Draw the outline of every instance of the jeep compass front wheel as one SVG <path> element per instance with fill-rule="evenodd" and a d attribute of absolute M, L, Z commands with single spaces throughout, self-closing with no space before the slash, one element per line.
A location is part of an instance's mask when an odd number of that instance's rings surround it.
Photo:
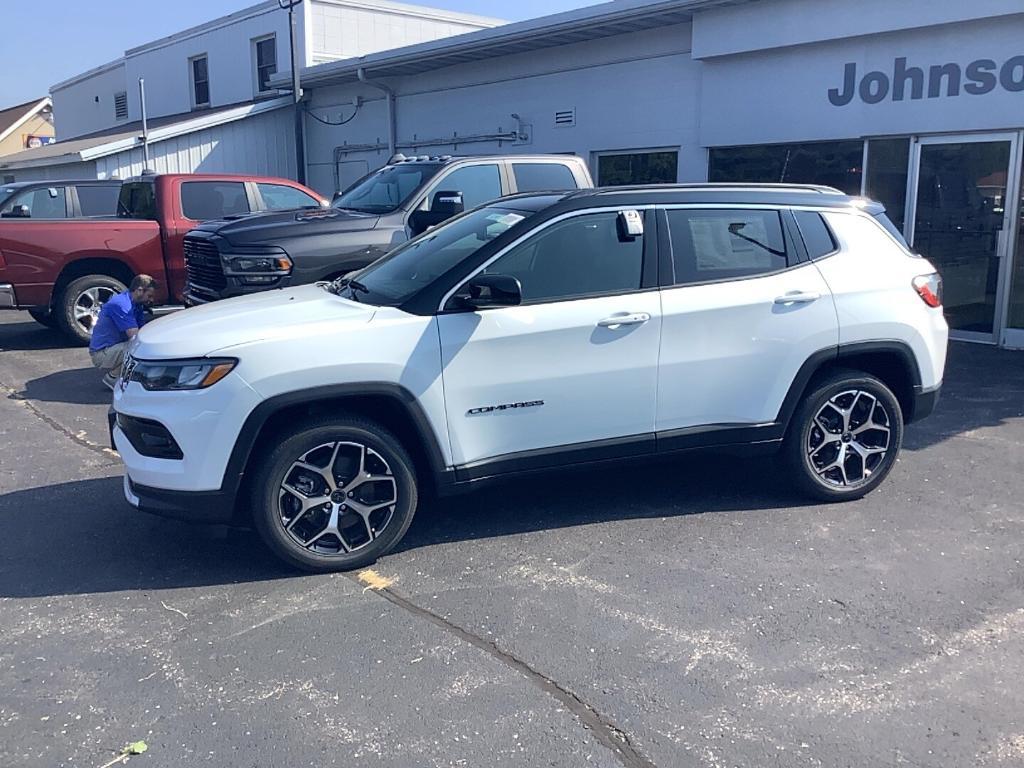
<path fill-rule="evenodd" d="M 266 456 L 257 475 L 254 502 L 254 524 L 270 548 L 284 560 L 300 568 L 319 572 L 357 568 L 370 564 L 396 544 L 410 526 L 418 499 L 412 462 L 399 440 L 375 422 L 352 418 L 309 423 L 292 432 Z"/>
<path fill-rule="evenodd" d="M 861 498 L 879 486 L 895 464 L 903 439 L 903 418 L 899 403 L 890 389 L 880 380 L 867 374 L 854 371 L 840 371 L 817 383 L 797 410 L 787 439 L 786 454 L 797 483 L 808 494 L 828 502 Z"/>

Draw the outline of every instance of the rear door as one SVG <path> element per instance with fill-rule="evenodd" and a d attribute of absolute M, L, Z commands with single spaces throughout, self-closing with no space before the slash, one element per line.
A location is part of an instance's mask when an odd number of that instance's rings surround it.
<path fill-rule="evenodd" d="M 775 423 L 790 386 L 805 362 L 818 352 L 835 348 L 838 343 L 838 322 L 832 294 L 815 265 L 803 259 L 788 212 L 772 207 L 738 206 L 712 207 L 691 206 L 665 207 L 662 224 L 668 235 L 671 256 L 662 296 L 664 323 L 661 346 L 657 414 L 659 447 L 686 447 L 691 444 L 756 440 L 758 432 L 773 440 L 772 427 L 730 434 L 729 428 L 740 429 Z"/>
<path fill-rule="evenodd" d="M 653 451 L 658 352 L 661 324 L 660 298 L 656 285 L 656 247 L 641 236 L 626 240 L 618 233 L 617 210 L 580 211 L 551 222 L 514 244 L 483 269 L 485 273 L 511 275 L 523 285 L 522 305 L 474 311 L 447 311 L 438 317 L 448 422 L 454 461 L 465 478 L 562 463 L 576 459 L 595 459 Z"/>

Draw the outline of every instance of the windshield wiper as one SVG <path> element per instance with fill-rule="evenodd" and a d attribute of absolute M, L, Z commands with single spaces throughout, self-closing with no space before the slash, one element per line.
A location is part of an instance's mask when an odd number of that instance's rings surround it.
<path fill-rule="evenodd" d="M 356 294 L 358 292 L 368 294 L 371 290 L 355 279 L 346 277 L 342 277 L 337 279 L 330 284 L 328 291 L 335 295 L 339 295 L 342 289 L 349 288 L 353 300 L 358 301 Z"/>

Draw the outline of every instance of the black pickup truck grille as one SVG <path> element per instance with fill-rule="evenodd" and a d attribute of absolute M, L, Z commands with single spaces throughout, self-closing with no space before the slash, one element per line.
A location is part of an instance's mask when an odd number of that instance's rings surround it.
<path fill-rule="evenodd" d="M 224 274 L 220 255 L 215 245 L 202 238 L 187 235 L 184 239 L 184 250 L 187 281 L 190 287 L 206 293 L 219 292 L 226 288 L 227 282 Z"/>

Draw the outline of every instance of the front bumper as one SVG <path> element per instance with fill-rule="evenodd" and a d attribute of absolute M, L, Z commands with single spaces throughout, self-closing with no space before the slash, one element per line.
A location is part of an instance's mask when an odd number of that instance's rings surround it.
<path fill-rule="evenodd" d="M 130 505 L 141 511 L 163 517 L 196 523 L 240 525 L 243 521 L 236 509 L 235 499 L 232 495 L 222 491 L 198 492 L 169 491 L 135 484 L 127 473 L 124 477 L 123 488 L 125 498 Z"/>
<path fill-rule="evenodd" d="M 0 285 L 0 309 L 14 309 L 18 307 L 16 293 L 13 285 L 4 283 Z"/>

